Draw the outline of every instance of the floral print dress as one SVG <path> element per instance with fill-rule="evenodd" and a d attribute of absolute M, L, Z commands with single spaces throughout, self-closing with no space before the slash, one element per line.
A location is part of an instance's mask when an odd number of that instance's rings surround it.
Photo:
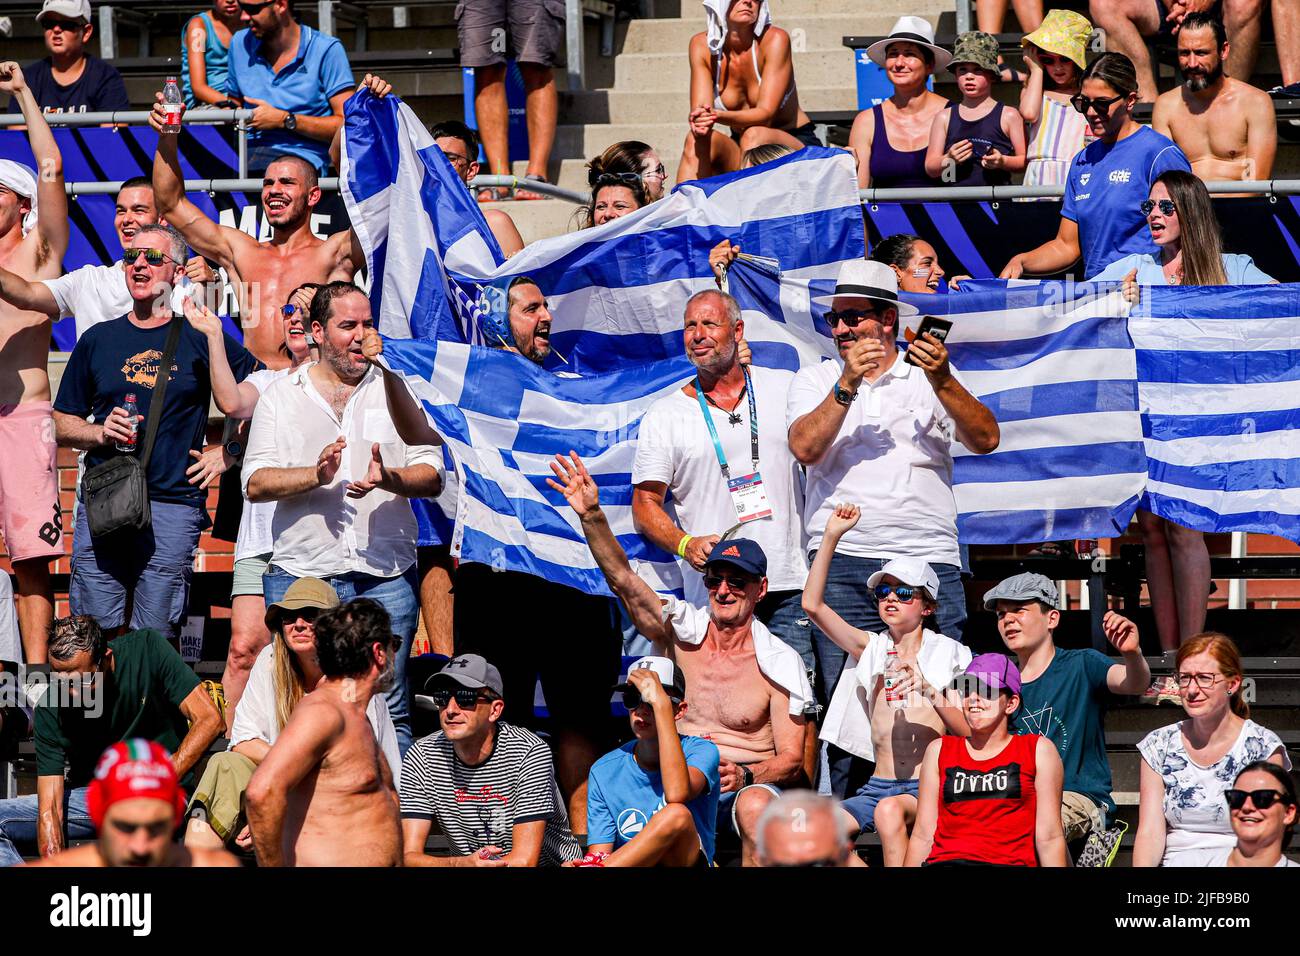
<path fill-rule="evenodd" d="M 1284 767 L 1290 771 L 1291 765 L 1284 746 L 1277 734 L 1247 719 L 1231 749 L 1216 763 L 1207 767 L 1196 764 L 1187 753 L 1181 721 L 1153 731 L 1139 743 L 1138 749 L 1145 762 L 1163 778 L 1165 788 L 1163 805 L 1167 829 L 1163 866 L 1213 866 L 1222 857 L 1224 848 L 1235 846 L 1236 839 L 1231 827 L 1228 808 L 1223 796 L 1243 767 L 1252 762 L 1266 759 L 1282 748 Z"/>

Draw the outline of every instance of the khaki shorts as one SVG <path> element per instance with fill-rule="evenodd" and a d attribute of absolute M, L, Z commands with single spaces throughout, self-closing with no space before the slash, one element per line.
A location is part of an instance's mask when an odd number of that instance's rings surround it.
<path fill-rule="evenodd" d="M 243 796 L 256 766 L 251 759 L 232 750 L 212 755 L 190 802 L 187 815 L 203 818 L 223 841 L 228 843 L 238 832 L 244 821 Z"/>
<path fill-rule="evenodd" d="M 58 490 L 57 457 L 51 402 L 45 401 L 0 405 L 0 446 L 6 450 L 0 456 L 0 526 L 9 555 L 13 561 L 60 557 L 64 555 L 63 526 Z"/>
<path fill-rule="evenodd" d="M 1061 815 L 1065 841 L 1069 843 L 1084 837 L 1096 826 L 1099 830 L 1104 810 L 1088 796 L 1075 792 L 1065 791 L 1062 795 L 1062 804 Z"/>
<path fill-rule="evenodd" d="M 240 559 L 234 562 L 233 568 L 231 597 L 250 595 L 263 596 L 263 576 L 268 566 L 270 554 L 263 554 Z"/>

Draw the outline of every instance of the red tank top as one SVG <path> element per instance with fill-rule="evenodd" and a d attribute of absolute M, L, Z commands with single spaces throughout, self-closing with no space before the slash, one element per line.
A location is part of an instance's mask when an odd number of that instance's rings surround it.
<path fill-rule="evenodd" d="M 1034 840 L 1036 808 L 1035 776 L 1036 772 L 1035 750 L 1039 735 L 1014 735 L 999 755 L 980 761 L 970 755 L 963 737 L 943 736 L 937 769 L 941 790 L 933 846 L 926 863 L 963 860 L 1000 865 L 1037 866 Z"/>

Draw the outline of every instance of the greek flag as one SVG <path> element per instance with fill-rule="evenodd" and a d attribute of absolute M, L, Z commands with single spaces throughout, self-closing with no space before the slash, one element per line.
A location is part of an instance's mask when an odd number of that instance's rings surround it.
<path fill-rule="evenodd" d="M 461 559 L 535 574 L 594 593 L 608 593 L 569 507 L 545 482 L 554 453 L 575 450 L 589 466 L 616 534 L 641 574 L 662 590 L 680 591 L 676 561 L 638 536 L 632 525 L 630 474 L 640 418 L 651 403 L 684 384 L 693 372 L 682 351 L 681 317 L 687 297 L 713 285 L 706 255 L 725 238 L 759 259 L 732 266 L 729 291 L 740 301 L 755 364 L 794 372 L 808 363 L 838 359 L 817 297 L 831 291 L 841 262 L 864 255 L 865 238 L 852 161 L 843 151 L 811 148 L 749 170 L 685 185 L 664 199 L 608 224 L 540 241 L 505 262 L 474 200 L 412 112 L 393 96 L 379 101 L 363 91 L 345 110 L 344 196 L 369 261 L 374 309 L 390 366 L 404 374 L 450 448 L 457 480 L 440 502 L 455 523 L 450 544 Z M 1297 537 L 1296 461 L 1284 448 L 1296 423 L 1296 339 L 1282 316 L 1297 314 L 1287 290 L 1214 294 L 1174 290 L 1157 293 L 1151 317 L 1130 319 L 1116 285 L 977 282 L 962 294 L 909 297 L 923 311 L 955 322 L 949 343 L 955 368 L 1001 422 L 1002 444 L 991 456 L 973 456 L 954 445 L 954 484 L 962 539 L 974 545 L 1121 534 L 1138 505 L 1205 530 L 1255 530 Z M 542 368 L 511 353 L 483 347 L 481 312 L 493 282 L 524 274 L 538 283 L 553 315 L 551 355 Z M 1191 303 L 1198 302 L 1262 318 L 1205 321 Z M 1231 336 L 1241 349 L 1217 371 L 1211 357 Z M 1197 427 L 1183 422 L 1190 394 L 1207 412 Z M 1254 430 L 1225 432 L 1233 420 Z"/>

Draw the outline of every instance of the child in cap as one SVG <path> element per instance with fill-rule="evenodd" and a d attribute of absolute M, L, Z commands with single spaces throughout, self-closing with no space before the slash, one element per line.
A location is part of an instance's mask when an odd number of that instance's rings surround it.
<path fill-rule="evenodd" d="M 852 832 L 875 829 L 880 835 L 886 866 L 901 866 L 906 852 L 909 826 L 915 820 L 920 766 L 927 745 L 947 732 L 965 732 L 957 699 L 946 699 L 943 693 L 972 659 L 967 647 L 928 628 L 936 609 L 939 581 L 931 566 L 917 559 L 895 559 L 867 578 L 887 630 L 877 634 L 852 626 L 823 601 L 829 565 L 841 536 L 856 524 L 861 512 L 856 505 L 842 504 L 831 514 L 805 586 L 802 605 L 814 624 L 849 655 L 823 722 L 821 739 L 875 763 L 875 775 L 843 804 Z"/>
<path fill-rule="evenodd" d="M 1022 39 L 1028 73 L 1019 101 L 1019 110 L 1025 123 L 1029 127 L 1024 185 L 1064 185 L 1073 158 L 1093 137 L 1085 117 L 1074 109 L 1069 100 L 1080 92 L 1082 72 L 1087 67 L 1086 52 L 1093 25 L 1082 15 L 1072 10 L 1049 10 L 1040 27 Z"/>
<path fill-rule="evenodd" d="M 707 739 L 677 734 L 676 724 L 686 712 L 684 675 L 676 664 L 666 657 L 642 657 L 629 667 L 626 683 L 619 685 L 635 739 L 596 761 L 589 772 L 587 805 L 588 855 L 568 865 L 592 867 L 709 866 L 713 860 L 718 799 L 720 791 L 718 747 Z"/>
<path fill-rule="evenodd" d="M 1002 654 L 983 654 L 973 659 L 958 683 L 969 737 L 949 735 L 928 745 L 922 767 L 917 818 L 906 856 L 906 865 L 975 864 L 1006 866 L 1068 866 L 1068 860 L 1059 811 L 1063 771 L 1060 759 L 1052 742 L 1036 734 L 1012 735 L 1009 720 L 1020 704 L 1021 674 L 1013 661 Z"/>
<path fill-rule="evenodd" d="M 958 36 L 948 70 L 955 74 L 962 98 L 959 104 L 938 114 L 932 123 L 925 165 L 927 174 L 949 186 L 1009 185 L 1012 173 L 1024 170 L 1026 149 L 1023 118 L 1015 108 L 1000 104 L 992 96 L 992 86 L 999 79 L 998 44 L 992 35 L 972 30 Z"/>

